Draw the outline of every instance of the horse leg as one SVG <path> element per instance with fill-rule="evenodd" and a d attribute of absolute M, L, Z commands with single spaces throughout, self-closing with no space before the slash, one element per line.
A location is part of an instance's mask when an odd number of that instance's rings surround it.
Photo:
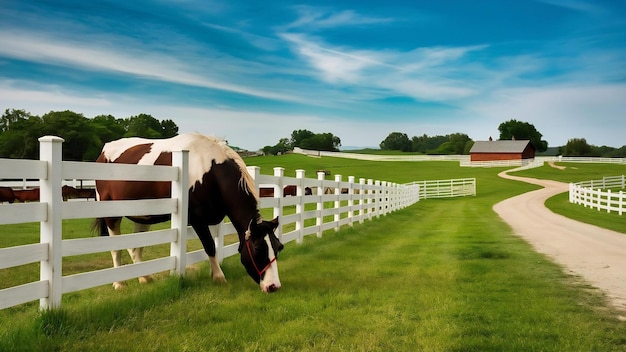
<path fill-rule="evenodd" d="M 211 265 L 212 278 L 214 282 L 225 283 L 227 282 L 218 260 L 216 256 L 216 252 L 215 243 L 211 234 L 209 230 L 208 226 L 204 225 L 206 226 L 191 224 L 198 237 L 201 241 L 205 250 L 209 257 L 210 267 Z"/>
<path fill-rule="evenodd" d="M 106 224 L 107 222 L 107 227 L 109 235 L 112 236 L 121 235 L 121 218 L 117 219 L 107 219 Z M 122 250 L 111 250 L 112 259 L 114 268 L 118 267 L 122 265 Z M 117 290 L 125 287 L 126 283 L 123 281 L 117 281 L 112 284 L 113 288 Z"/>
<path fill-rule="evenodd" d="M 137 248 L 128 248 L 128 252 L 132 259 L 133 263 L 138 263 L 142 262 L 142 255 L 143 247 L 139 247 Z M 135 223 L 134 225 L 135 233 L 148 231 L 150 228 L 150 224 L 145 224 Z M 151 276 L 145 276 L 139 277 L 139 282 L 143 284 L 151 282 L 152 280 Z"/>

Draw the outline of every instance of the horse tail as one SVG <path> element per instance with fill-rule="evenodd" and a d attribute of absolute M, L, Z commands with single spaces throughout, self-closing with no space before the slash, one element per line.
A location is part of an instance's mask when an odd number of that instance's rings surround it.
<path fill-rule="evenodd" d="M 108 230 L 105 219 L 103 218 L 96 218 L 92 224 L 91 227 L 91 233 L 93 234 L 97 234 L 101 236 L 107 236 L 109 235 Z"/>

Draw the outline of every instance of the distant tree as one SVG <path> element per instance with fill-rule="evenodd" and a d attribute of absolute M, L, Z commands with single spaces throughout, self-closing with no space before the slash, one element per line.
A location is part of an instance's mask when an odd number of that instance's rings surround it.
<path fill-rule="evenodd" d="M 129 117 L 127 121 L 128 128 L 124 136 L 127 137 L 160 138 L 162 136 L 161 129 L 161 122 L 152 116 L 144 113 L 138 115 Z"/>
<path fill-rule="evenodd" d="M 470 153 L 470 151 L 474 144 L 474 141 L 472 140 L 468 140 L 466 144 L 463 153 L 465 155 L 469 155 Z"/>
<path fill-rule="evenodd" d="M 172 119 L 161 120 L 161 137 L 164 138 L 169 138 L 178 135 L 179 128 Z"/>
<path fill-rule="evenodd" d="M 91 120 L 92 128 L 100 139 L 100 142 L 102 145 L 107 142 L 118 139 L 123 137 L 127 129 L 125 120 L 116 118 L 111 115 L 98 115 Z"/>
<path fill-rule="evenodd" d="M 470 143 L 471 139 L 467 134 L 459 133 L 455 133 L 450 135 L 450 143 L 452 144 L 454 153 L 453 154 L 459 155 L 466 154 L 465 151 L 469 141 Z"/>
<path fill-rule="evenodd" d="M 23 110 L 7 109 L 0 119 L 0 157 L 9 158 L 32 159 L 38 159 L 39 149 L 38 138 L 42 136 L 43 123 L 40 117 L 32 115 Z"/>
<path fill-rule="evenodd" d="M 307 147 L 302 146 L 303 141 L 313 137 L 316 134 L 312 132 L 304 129 L 305 130 L 294 130 L 291 135 L 289 142 L 291 146 L 291 148 L 296 147 L 300 147 L 305 149 L 309 149 Z"/>
<path fill-rule="evenodd" d="M 55 135 L 64 139 L 63 148 L 63 159 L 73 161 L 92 160 L 93 155 L 85 156 L 85 152 L 89 150 L 93 151 L 99 149 L 100 140 L 96 133 L 90 120 L 85 117 L 82 114 L 67 110 L 65 111 L 52 111 L 42 116 L 43 128 L 43 134 L 48 135 Z"/>
<path fill-rule="evenodd" d="M 541 140 L 542 134 L 537 131 L 534 125 L 526 122 L 523 122 L 514 119 L 501 123 L 498 128 L 500 132 L 500 140 L 509 140 L 513 139 L 520 140 L 529 140 L 537 152 L 543 152 L 547 150 L 548 146 L 548 142 L 544 140 Z"/>
<path fill-rule="evenodd" d="M 411 151 L 412 147 L 412 144 L 408 137 L 406 133 L 396 132 L 392 132 L 379 144 L 380 148 L 384 150 L 399 150 L 405 152 Z"/>
<path fill-rule="evenodd" d="M 449 141 L 449 136 L 442 136 L 440 135 L 431 137 L 425 134 L 419 137 L 415 136 L 411 139 L 411 151 L 423 153 L 433 153 L 444 143 Z"/>
<path fill-rule="evenodd" d="M 575 139 L 570 139 L 564 147 L 562 151 L 564 156 L 592 156 L 593 152 L 593 147 L 587 143 L 586 138 L 573 138 Z"/>
<path fill-rule="evenodd" d="M 320 134 L 315 134 L 309 138 L 305 139 L 301 142 L 301 147 L 304 149 L 316 150 L 325 151 L 338 151 L 338 147 L 341 146 L 341 140 L 337 137 L 330 133 L 322 133 Z"/>
<path fill-rule="evenodd" d="M 290 140 L 287 138 L 283 138 L 279 140 L 279 141 L 276 145 L 272 146 L 266 146 L 261 150 L 263 151 L 265 155 L 276 155 L 284 153 L 292 149 L 291 145 L 290 144 Z"/>

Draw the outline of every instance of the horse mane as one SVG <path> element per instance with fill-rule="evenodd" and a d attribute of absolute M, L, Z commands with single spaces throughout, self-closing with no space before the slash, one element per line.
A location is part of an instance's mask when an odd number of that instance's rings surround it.
<path fill-rule="evenodd" d="M 202 135 L 198 134 L 198 136 L 201 136 L 220 147 L 221 149 L 227 157 L 235 161 L 241 172 L 241 177 L 239 181 L 239 186 L 248 194 L 252 195 L 258 203 L 259 199 L 256 189 L 255 181 L 254 180 L 247 170 L 247 167 L 241 156 L 231 148 L 229 147 L 224 139 L 210 136 Z"/>

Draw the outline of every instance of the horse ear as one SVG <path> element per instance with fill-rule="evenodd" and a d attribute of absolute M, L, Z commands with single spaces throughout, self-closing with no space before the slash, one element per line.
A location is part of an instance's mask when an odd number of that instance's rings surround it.
<path fill-rule="evenodd" d="M 269 222 L 272 226 L 273 229 L 276 229 L 277 228 L 279 224 L 278 217 L 275 218 Z"/>

